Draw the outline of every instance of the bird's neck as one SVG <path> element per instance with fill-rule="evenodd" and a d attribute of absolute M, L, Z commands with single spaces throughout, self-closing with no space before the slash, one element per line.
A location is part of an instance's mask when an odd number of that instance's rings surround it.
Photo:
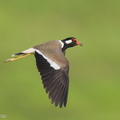
<path fill-rule="evenodd" d="M 61 48 L 62 48 L 62 51 L 64 51 L 71 46 L 68 45 L 70 44 L 66 44 L 65 41 L 66 40 L 61 40 L 61 41 L 63 44 Z"/>

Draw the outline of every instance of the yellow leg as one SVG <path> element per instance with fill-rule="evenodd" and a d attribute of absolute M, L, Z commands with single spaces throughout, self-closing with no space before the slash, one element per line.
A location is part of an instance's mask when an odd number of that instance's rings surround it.
<path fill-rule="evenodd" d="M 24 57 L 34 54 L 32 53 L 28 53 L 23 55 L 18 57 L 5 60 L 4 62 L 8 62 L 13 61 Z"/>

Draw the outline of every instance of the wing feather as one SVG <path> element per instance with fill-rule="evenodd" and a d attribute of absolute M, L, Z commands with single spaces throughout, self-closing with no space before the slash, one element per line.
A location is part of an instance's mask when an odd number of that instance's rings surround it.
<path fill-rule="evenodd" d="M 62 107 L 63 105 L 66 106 L 67 102 L 68 91 L 69 81 L 68 73 L 69 71 L 69 66 L 68 64 L 64 65 L 64 67 L 59 68 L 61 69 L 56 70 L 52 67 L 51 67 L 49 62 L 45 59 L 45 57 L 36 52 L 35 51 L 36 64 L 39 72 L 40 72 L 42 80 L 43 85 L 46 90 L 46 93 L 48 93 L 52 103 L 55 103 L 55 107 L 56 106 Z"/>

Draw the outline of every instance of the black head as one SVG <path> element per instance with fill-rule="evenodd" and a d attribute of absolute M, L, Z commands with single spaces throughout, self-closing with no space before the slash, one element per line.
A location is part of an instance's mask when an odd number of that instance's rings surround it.
<path fill-rule="evenodd" d="M 74 46 L 78 45 L 82 46 L 82 43 L 76 40 L 77 39 L 73 37 L 69 37 L 67 38 L 62 40 L 62 41 L 64 44 L 63 48 L 62 49 L 63 51 L 68 48 L 70 47 L 74 47 Z"/>

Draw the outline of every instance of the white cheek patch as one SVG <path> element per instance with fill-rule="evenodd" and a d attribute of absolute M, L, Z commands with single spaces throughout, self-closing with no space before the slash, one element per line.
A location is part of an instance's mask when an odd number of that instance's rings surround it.
<path fill-rule="evenodd" d="M 72 40 L 68 40 L 67 42 L 66 40 L 66 44 L 68 44 L 72 43 Z"/>
<path fill-rule="evenodd" d="M 50 66 L 56 70 L 60 69 L 60 66 L 50 59 L 46 57 L 43 53 L 36 49 L 35 50 L 38 54 L 42 55 L 43 59 L 44 57 L 50 65 Z"/>

